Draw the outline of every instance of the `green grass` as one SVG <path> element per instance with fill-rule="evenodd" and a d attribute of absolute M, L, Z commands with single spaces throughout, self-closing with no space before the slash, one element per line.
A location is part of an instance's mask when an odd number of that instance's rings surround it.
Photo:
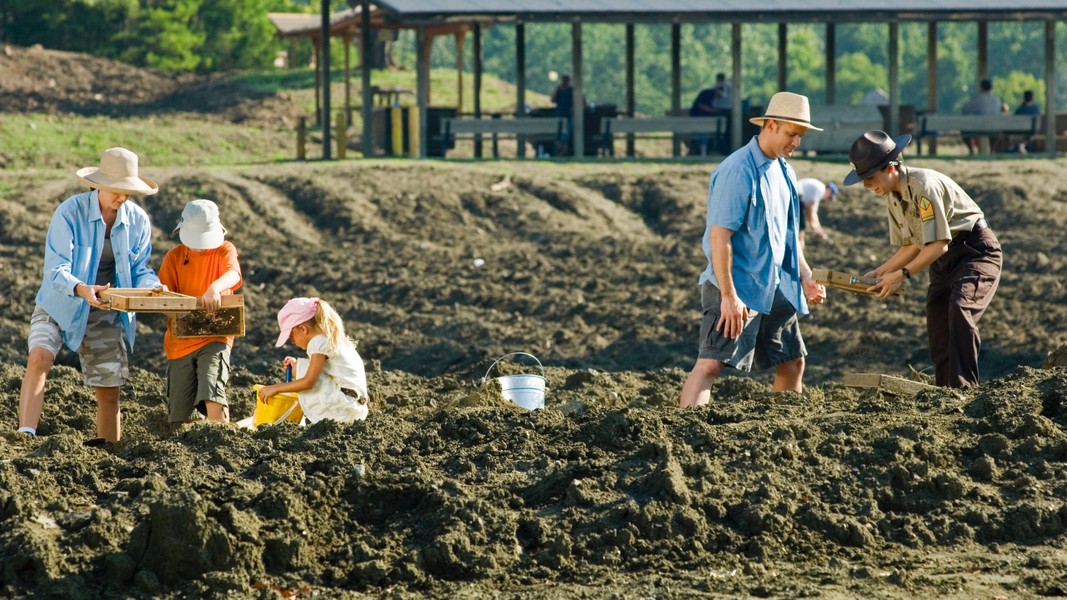
<path fill-rule="evenodd" d="M 293 157 L 295 142 L 293 132 L 206 121 L 190 116 L 167 116 L 123 119 L 42 114 L 7 114 L 0 122 L 0 138 L 5 139 L 4 168 L 13 170 L 63 168 L 96 164 L 102 151 L 112 146 L 125 146 L 136 152 L 143 165 L 174 166 L 259 163 L 288 159 Z"/>
<path fill-rule="evenodd" d="M 8 113 L 0 121 L 0 138 L 5 141 L 0 153 L 0 168 L 9 170 L 70 168 L 96 164 L 102 151 L 112 146 L 125 146 L 136 152 L 144 165 L 163 166 L 228 165 L 264 163 L 295 158 L 296 138 L 293 130 L 221 122 L 183 113 L 144 117 L 118 118 L 97 116 L 89 117 L 66 114 Z M 315 115 L 314 72 L 308 69 L 293 69 L 240 74 L 233 79 L 254 92 L 284 94 L 309 116 Z M 512 112 L 515 101 L 513 85 L 486 76 L 483 82 L 483 112 Z M 455 106 L 457 101 L 455 70 L 434 70 L 431 74 L 431 106 Z M 402 96 L 402 104 L 414 105 L 415 73 L 409 70 L 374 71 L 371 83 L 383 88 L 403 88 L 413 92 Z M 330 104 L 336 113 L 344 104 L 344 85 L 341 70 L 334 70 Z M 473 79 L 468 72 L 464 77 L 464 111 L 473 111 Z M 313 130 L 308 141 L 308 158 L 315 159 L 321 152 L 320 132 Z M 358 110 L 361 98 L 359 80 L 352 80 L 353 106 Z M 528 102 L 535 105 L 549 105 L 546 97 L 528 93 Z M 349 135 L 358 135 L 362 124 L 357 119 Z"/>

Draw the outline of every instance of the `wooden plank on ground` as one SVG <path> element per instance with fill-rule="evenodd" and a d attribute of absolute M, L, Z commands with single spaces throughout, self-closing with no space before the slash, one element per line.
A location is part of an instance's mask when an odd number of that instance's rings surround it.
<path fill-rule="evenodd" d="M 866 290 L 877 283 L 877 280 L 863 278 L 846 273 L 825 269 L 812 269 L 812 278 L 819 284 L 849 291 L 854 293 L 866 295 L 876 295 L 876 293 Z M 903 285 L 890 295 L 892 296 L 899 296 L 905 286 Z"/>
<path fill-rule="evenodd" d="M 875 373 L 846 373 L 843 383 L 846 387 L 869 388 L 876 388 L 891 393 L 912 395 L 925 390 L 934 390 L 936 386 L 893 376 Z"/>
<path fill-rule="evenodd" d="M 196 306 L 196 298 L 178 293 L 147 288 L 109 288 L 101 291 L 98 295 L 104 301 L 109 304 L 111 309 L 127 312 L 169 312 L 194 310 Z"/>

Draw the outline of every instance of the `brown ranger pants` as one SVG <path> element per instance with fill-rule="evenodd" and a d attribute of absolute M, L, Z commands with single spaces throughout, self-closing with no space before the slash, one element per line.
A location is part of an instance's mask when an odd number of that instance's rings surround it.
<path fill-rule="evenodd" d="M 1002 251 L 999 241 L 990 229 L 978 224 L 972 231 L 955 235 L 946 253 L 931 265 L 926 310 L 930 354 L 935 368 L 936 385 L 958 388 L 976 385 L 979 380 L 978 357 L 981 343 L 977 323 L 995 294 L 1000 280 L 1002 265 Z"/>

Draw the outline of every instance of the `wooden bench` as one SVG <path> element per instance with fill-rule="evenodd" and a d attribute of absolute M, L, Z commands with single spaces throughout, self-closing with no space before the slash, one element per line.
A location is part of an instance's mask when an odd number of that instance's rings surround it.
<path fill-rule="evenodd" d="M 509 119 L 497 118 L 442 118 L 440 132 L 446 149 L 451 147 L 457 137 L 472 138 L 481 135 L 512 137 L 516 138 L 534 136 L 553 142 L 562 138 L 567 119 L 559 117 L 535 118 L 522 117 Z"/>
<path fill-rule="evenodd" d="M 960 135 L 966 144 L 968 137 L 978 137 L 980 141 L 980 153 L 988 155 L 991 151 L 990 137 L 1004 137 L 1012 135 L 1029 137 L 1037 133 L 1040 117 L 1031 115 L 954 115 L 931 113 L 920 117 L 920 130 L 916 140 L 919 154 L 921 151 L 921 140 L 926 137 L 933 137 L 951 135 Z"/>
<path fill-rule="evenodd" d="M 799 147 L 799 151 L 811 151 L 832 154 L 847 154 L 855 140 L 867 131 L 884 129 L 884 120 L 882 114 L 877 106 L 869 105 L 856 106 L 848 105 L 812 105 L 811 110 L 811 120 L 813 125 L 823 129 L 823 131 L 810 131 L 803 138 Z"/>
<path fill-rule="evenodd" d="M 727 127 L 727 116 L 692 117 L 688 116 L 665 116 L 667 117 L 645 118 L 614 117 L 604 118 L 601 125 L 601 138 L 602 150 L 605 155 L 614 156 L 614 136 L 629 134 L 641 135 L 645 137 L 654 137 L 654 134 L 695 136 L 704 135 L 711 137 L 726 135 Z"/>

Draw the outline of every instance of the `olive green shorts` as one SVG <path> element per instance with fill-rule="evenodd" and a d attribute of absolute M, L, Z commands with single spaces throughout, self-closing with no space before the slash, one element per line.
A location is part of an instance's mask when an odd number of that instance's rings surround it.
<path fill-rule="evenodd" d="M 228 406 L 226 391 L 229 375 L 231 348 L 222 342 L 211 342 L 205 346 L 183 357 L 169 361 L 167 372 L 167 389 L 168 417 L 170 422 L 182 422 L 201 419 L 206 415 L 206 401 Z"/>

